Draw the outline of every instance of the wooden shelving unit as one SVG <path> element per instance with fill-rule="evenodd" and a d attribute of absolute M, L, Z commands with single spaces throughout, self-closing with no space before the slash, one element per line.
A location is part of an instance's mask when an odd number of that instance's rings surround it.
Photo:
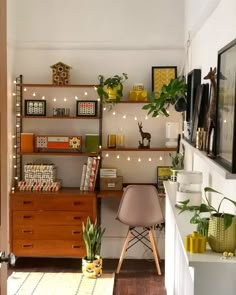
<path fill-rule="evenodd" d="M 156 151 L 176 151 L 176 148 L 159 147 L 147 149 L 141 149 L 132 147 L 122 148 L 110 148 L 102 147 L 101 150 L 102 151 L 116 152 L 117 151 L 135 151 L 140 152 L 147 151 L 151 152 Z"/>

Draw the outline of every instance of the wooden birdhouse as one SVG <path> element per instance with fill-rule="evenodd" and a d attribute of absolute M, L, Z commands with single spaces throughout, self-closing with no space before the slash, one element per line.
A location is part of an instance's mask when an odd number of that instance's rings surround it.
<path fill-rule="evenodd" d="M 55 84 L 60 85 L 64 85 L 69 84 L 69 72 L 71 68 L 70 66 L 65 64 L 61 62 L 59 62 L 49 67 L 53 68 L 52 69 L 52 83 Z"/>

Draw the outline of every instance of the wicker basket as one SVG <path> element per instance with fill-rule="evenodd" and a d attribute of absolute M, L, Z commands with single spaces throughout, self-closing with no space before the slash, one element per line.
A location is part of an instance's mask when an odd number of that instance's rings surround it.
<path fill-rule="evenodd" d="M 212 250 L 216 252 L 220 252 L 222 253 L 225 251 L 229 251 L 234 253 L 234 252 L 236 248 L 236 219 L 234 216 L 231 226 L 225 230 L 224 225 L 224 220 L 222 217 L 218 217 L 214 215 L 210 217 L 208 233 L 208 242 Z"/>

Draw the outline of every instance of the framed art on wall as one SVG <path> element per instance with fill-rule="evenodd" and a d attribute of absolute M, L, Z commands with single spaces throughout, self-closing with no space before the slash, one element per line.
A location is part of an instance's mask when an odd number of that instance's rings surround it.
<path fill-rule="evenodd" d="M 161 92 L 162 86 L 169 83 L 171 79 L 175 79 L 177 76 L 177 67 L 175 66 L 153 66 L 152 69 L 152 91 L 153 91 L 158 94 Z"/>
<path fill-rule="evenodd" d="M 93 116 L 97 116 L 97 101 L 87 100 L 79 100 L 81 101 L 77 101 L 76 110 L 76 116 L 80 117 Z"/>
<path fill-rule="evenodd" d="M 169 179 L 171 174 L 171 166 L 158 166 L 157 169 L 157 185 L 158 193 L 161 194 L 165 194 L 165 190 L 164 188 L 163 181 L 165 181 Z"/>
<path fill-rule="evenodd" d="M 236 105 L 236 38 L 218 52 L 217 83 L 217 103 L 216 138 L 216 161 L 232 173 L 236 173 Z"/>
<path fill-rule="evenodd" d="M 46 116 L 46 101 L 44 100 L 25 100 L 25 116 Z"/>

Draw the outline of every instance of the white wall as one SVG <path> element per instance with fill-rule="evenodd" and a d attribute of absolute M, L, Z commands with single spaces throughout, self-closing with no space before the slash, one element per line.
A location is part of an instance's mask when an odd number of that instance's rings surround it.
<path fill-rule="evenodd" d="M 202 76 L 208 73 L 210 67 L 217 67 L 217 52 L 231 41 L 236 38 L 235 25 L 236 27 L 236 4 L 235 0 L 222 0 L 220 1 L 209 1 L 204 5 L 206 5 L 205 9 L 210 12 L 207 19 L 197 26 L 199 30 L 195 30 L 194 36 L 191 42 L 189 53 L 190 69 L 199 68 L 202 70 Z M 190 155 L 191 152 L 187 150 L 187 158 L 193 158 L 193 169 L 203 171 L 204 175 L 204 185 L 209 185 L 222 192 L 236 201 L 235 191 L 236 189 L 236 180 L 227 180 L 212 169 L 212 167 L 206 164 L 204 160 L 200 158 L 194 153 Z M 194 5 L 193 1 L 185 1 L 189 2 L 186 6 L 187 15 L 193 15 L 193 12 L 196 11 L 196 2 Z M 185 31 L 193 31 L 194 24 L 188 23 L 189 27 L 185 27 Z M 230 206 L 230 210 L 234 213 L 235 210 Z M 217 202 L 215 197 L 212 202 Z M 215 9 L 212 8 L 215 4 Z M 224 208 L 227 209 L 228 205 Z"/>
<path fill-rule="evenodd" d="M 184 58 L 183 49 L 184 1 L 166 0 L 149 0 L 148 3 L 141 0 L 132 0 L 128 1 L 122 0 L 117 3 L 108 0 L 94 1 L 71 0 L 67 2 L 60 0 L 53 0 L 31 1 L 23 0 L 17 2 L 17 12 L 16 50 L 15 75 L 23 74 L 24 82 L 33 83 L 51 83 L 51 72 L 50 65 L 62 61 L 72 66 L 71 75 L 71 83 L 98 83 L 97 76 L 101 74 L 108 76 L 125 72 L 129 77 L 125 84 L 124 95 L 125 99 L 134 83 L 142 82 L 147 90 L 151 92 L 151 66 L 177 65 L 179 73 L 183 65 Z M 103 253 L 105 257 L 119 257 L 126 230 L 114 220 L 118 206 L 117 200 L 102 200 L 102 224 L 108 228 L 105 235 L 103 246 Z M 162 154 L 158 153 L 151 156 L 155 158 L 149 166 L 145 164 L 149 155 L 145 154 L 142 167 L 137 169 L 137 163 L 131 167 L 124 169 L 127 164 L 126 159 L 121 159 L 119 164 L 127 182 L 135 179 L 140 181 L 145 174 L 148 182 L 156 182 L 156 166 L 160 163 L 168 163 L 169 158 L 165 159 Z M 138 118 L 143 120 L 144 131 L 152 133 L 153 145 L 162 145 L 164 141 L 165 127 L 165 119 L 151 119 L 144 122 L 145 115 L 140 106 L 136 108 Z M 137 123 L 130 118 L 133 111 L 124 105 L 129 116 L 125 127 L 126 141 L 131 140 L 132 146 L 137 146 L 140 136 L 137 131 Z M 134 253 L 134 257 L 143 258 L 147 250 L 142 247 Z M 103 125 L 105 135 L 110 132 L 110 124 L 107 120 Z M 181 120 L 179 114 L 175 114 L 169 121 Z M 108 165 L 113 165 L 116 158 L 110 156 Z M 119 115 L 116 119 L 117 127 L 121 126 Z M 164 158 L 161 162 L 157 159 L 161 156 Z M 136 153 L 130 157 L 138 157 Z"/>

